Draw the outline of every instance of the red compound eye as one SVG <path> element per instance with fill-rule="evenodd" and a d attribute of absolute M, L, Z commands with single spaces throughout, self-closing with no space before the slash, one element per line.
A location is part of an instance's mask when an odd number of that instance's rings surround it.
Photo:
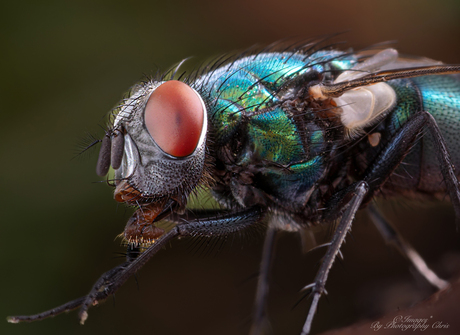
<path fill-rule="evenodd" d="M 146 105 L 144 118 L 146 126 L 150 134 L 159 147 L 165 152 L 176 157 L 183 157 L 189 155 L 194 151 L 198 144 L 202 130 L 204 114 L 203 107 L 200 99 L 194 91 L 186 84 L 179 81 L 172 80 L 164 83 L 157 88 L 151 95 Z"/>

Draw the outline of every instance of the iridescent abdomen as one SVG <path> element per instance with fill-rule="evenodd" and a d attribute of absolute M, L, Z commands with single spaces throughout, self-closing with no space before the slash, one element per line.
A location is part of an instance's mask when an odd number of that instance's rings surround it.
<path fill-rule="evenodd" d="M 411 79 L 396 80 L 388 83 L 395 89 L 398 99 L 394 109 L 378 129 L 384 134 L 383 143 L 385 143 L 385 136 L 388 138 L 415 113 L 421 110 L 425 110 L 432 114 L 436 121 L 446 142 L 458 175 L 460 175 L 460 149 L 458 145 L 460 141 L 460 76 L 425 76 Z M 397 191 L 413 191 L 427 193 L 437 193 L 445 189 L 433 140 L 429 132 L 425 131 L 422 138 L 415 143 L 413 148 L 392 176 L 386 186 Z"/>
<path fill-rule="evenodd" d="M 453 162 L 456 167 L 457 176 L 460 175 L 460 148 L 458 144 L 460 141 L 460 77 L 456 76 L 428 76 L 413 79 L 416 84 L 419 88 L 423 101 L 423 108 L 432 114 L 441 130 Z M 423 149 L 421 165 L 421 180 L 419 188 L 428 192 L 436 192 L 442 187 L 444 190 L 444 183 L 442 183 L 442 178 L 435 148 L 430 135 L 428 133 L 423 139 Z"/>

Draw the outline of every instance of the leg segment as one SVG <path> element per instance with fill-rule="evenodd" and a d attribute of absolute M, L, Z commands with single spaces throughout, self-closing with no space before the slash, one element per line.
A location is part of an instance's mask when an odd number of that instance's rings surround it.
<path fill-rule="evenodd" d="M 254 310 L 253 320 L 250 332 L 250 335 L 257 335 L 264 334 L 264 328 L 266 320 L 266 300 L 268 296 L 269 285 L 268 282 L 269 271 L 274 251 L 275 239 L 276 239 L 277 229 L 269 225 L 266 234 L 263 248 L 262 257 L 258 279 Z"/>
<path fill-rule="evenodd" d="M 154 255 L 165 246 L 168 242 L 177 237 L 194 236 L 214 236 L 225 235 L 242 230 L 250 226 L 259 221 L 262 217 L 262 211 L 257 207 L 253 207 L 242 211 L 230 213 L 226 215 L 216 216 L 214 211 L 208 218 L 204 214 L 199 218 L 193 218 L 194 216 L 191 211 L 184 215 L 175 217 L 182 223 L 179 223 L 168 232 L 160 237 L 149 247 L 142 253 L 135 257 L 135 253 L 131 254 L 128 261 L 104 273 L 96 282 L 93 286 L 89 294 L 53 309 L 39 314 L 27 316 L 14 316 L 6 318 L 10 323 L 29 322 L 40 320 L 73 310 L 80 307 L 79 317 L 80 323 L 84 323 L 88 316 L 87 311 L 89 307 L 96 305 L 103 301 L 109 296 L 113 294 Z"/>
<path fill-rule="evenodd" d="M 396 248 L 402 255 L 408 259 L 425 280 L 438 289 L 443 289 L 448 286 L 448 282 L 438 277 L 428 266 L 423 259 L 411 245 L 406 241 L 402 237 L 396 230 L 381 214 L 375 206 L 372 203 L 367 209 L 370 217 L 386 242 Z"/>
<path fill-rule="evenodd" d="M 371 189 L 378 189 L 386 181 L 397 166 L 398 166 L 409 151 L 414 140 L 424 127 L 432 134 L 443 176 L 449 196 L 455 211 L 458 223 L 460 216 L 460 186 L 455 171 L 454 164 L 453 164 L 445 142 L 433 116 L 427 112 L 421 111 L 410 119 L 395 136 L 394 140 L 382 151 L 376 162 L 366 171 L 364 180 L 368 182 Z"/>
<path fill-rule="evenodd" d="M 444 139 L 438 126 L 435 120 L 431 114 L 424 112 L 426 115 L 428 128 L 433 137 L 434 141 L 437 151 L 438 156 L 438 160 L 441 165 L 441 170 L 448 193 L 456 215 L 457 230 L 460 226 L 460 187 L 459 182 L 456 176 L 455 169 L 453 164 Z"/>
<path fill-rule="evenodd" d="M 347 195 L 352 196 L 352 198 L 333 236 L 330 244 L 316 276 L 313 284 L 308 285 L 307 288 L 311 288 L 312 301 L 306 321 L 303 327 L 301 335 L 306 335 L 310 333 L 311 325 L 316 312 L 319 300 L 321 296 L 325 291 L 325 286 L 329 272 L 337 256 L 340 252 L 340 248 L 345 239 L 346 235 L 350 230 L 354 217 L 369 189 L 366 182 L 359 182 L 358 184 L 354 185 L 351 191 Z"/>

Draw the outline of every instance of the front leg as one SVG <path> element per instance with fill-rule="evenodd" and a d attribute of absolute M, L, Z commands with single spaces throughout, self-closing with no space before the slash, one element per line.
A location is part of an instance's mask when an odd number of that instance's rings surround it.
<path fill-rule="evenodd" d="M 214 211 L 210 211 L 208 215 L 203 211 L 199 217 L 195 216 L 192 211 L 188 211 L 183 215 L 174 217 L 179 223 L 166 233 L 158 238 L 142 253 L 135 257 L 136 253 L 128 253 L 128 261 L 106 272 L 96 281 L 88 295 L 77 299 L 55 308 L 39 314 L 27 316 L 12 316 L 7 318 L 9 323 L 31 322 L 40 320 L 73 310 L 80 307 L 79 318 L 82 325 L 88 317 L 88 308 L 98 304 L 114 293 L 154 255 L 166 245 L 170 241 L 177 237 L 196 236 L 221 236 L 240 231 L 260 221 L 263 216 L 262 210 L 257 207 L 252 207 L 247 209 L 231 212 L 229 214 L 219 215 Z"/>

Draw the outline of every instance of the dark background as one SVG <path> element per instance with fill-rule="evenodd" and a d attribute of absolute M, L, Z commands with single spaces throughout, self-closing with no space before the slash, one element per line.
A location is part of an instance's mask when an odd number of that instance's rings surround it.
<path fill-rule="evenodd" d="M 424 56 L 450 63 L 460 63 L 460 2 L 456 0 L 318 1 L 215 1 L 81 1 L 73 3 L 60 1 L 3 1 L 0 6 L 1 128 L 1 242 L 0 316 L 40 312 L 85 294 L 101 273 L 122 261 L 117 253 L 124 252 L 115 236 L 121 232 L 131 212 L 112 201 L 112 191 L 94 174 L 96 154 L 84 159 L 74 159 L 78 141 L 88 131 L 99 131 L 105 114 L 137 80 L 166 68 L 186 57 L 193 56 L 189 64 L 196 64 L 214 56 L 258 44 L 265 45 L 287 37 L 298 39 L 347 31 L 337 39 L 357 48 L 396 39 L 395 47 L 403 53 Z M 139 274 L 139 290 L 132 279 L 118 292 L 115 306 L 111 298 L 99 308 L 91 309 L 86 326 L 80 326 L 74 313 L 37 323 L 14 325 L 0 322 L 0 334 L 248 334 L 256 281 L 250 277 L 257 271 L 263 238 L 247 239 L 228 244 L 221 253 L 192 252 L 190 242 L 180 240 L 158 254 Z M 320 304 L 320 313 L 314 325 L 317 331 L 343 326 L 385 311 L 394 311 L 428 295 L 427 287 L 411 276 L 405 261 L 386 247 L 365 215 L 361 213 L 353 229 L 354 239 L 348 238 L 344 251 L 345 261 L 333 269 L 328 285 L 329 297 Z M 416 203 L 398 200 L 384 203 L 388 217 L 397 222 L 402 232 L 443 276 L 452 277 L 459 269 L 459 235 L 455 230 L 451 206 L 447 203 Z M 275 334 L 299 334 L 307 311 L 306 301 L 293 310 L 300 288 L 312 280 L 321 251 L 302 256 L 297 236 L 283 233 L 279 242 L 271 280 L 273 284 L 269 302 L 269 314 Z"/>

